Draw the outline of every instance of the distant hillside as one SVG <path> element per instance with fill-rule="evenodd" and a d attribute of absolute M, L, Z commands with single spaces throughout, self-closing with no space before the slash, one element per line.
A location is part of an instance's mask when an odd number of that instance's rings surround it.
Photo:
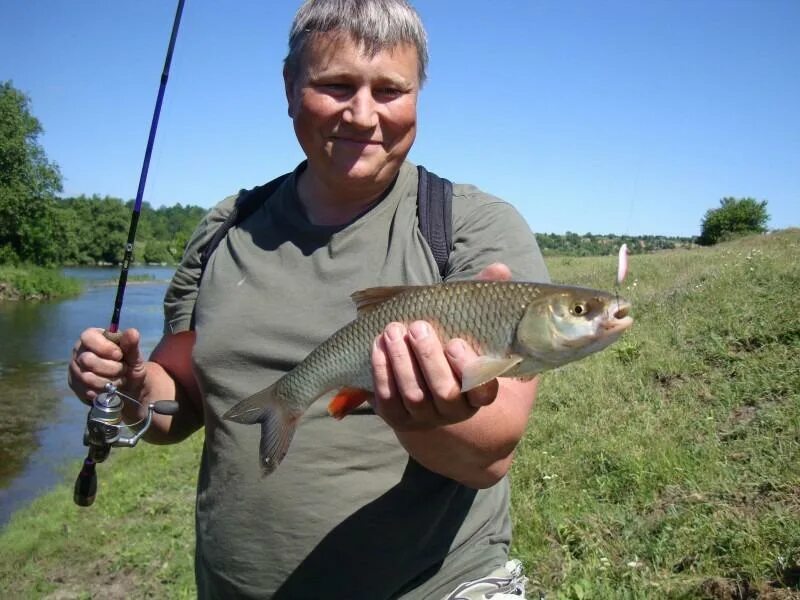
<path fill-rule="evenodd" d="M 541 250 L 544 255 L 592 256 L 602 256 L 616 253 L 622 244 L 626 243 L 632 255 L 670 249 L 691 247 L 694 243 L 694 237 L 679 237 L 652 235 L 638 235 L 595 234 L 589 233 L 581 235 L 571 232 L 565 234 L 537 233 L 536 237 Z"/>

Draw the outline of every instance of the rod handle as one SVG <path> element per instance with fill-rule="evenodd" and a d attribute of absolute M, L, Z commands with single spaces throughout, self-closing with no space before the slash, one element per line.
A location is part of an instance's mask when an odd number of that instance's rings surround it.
<path fill-rule="evenodd" d="M 95 468 L 96 464 L 92 458 L 88 457 L 84 461 L 83 466 L 76 480 L 74 488 L 74 501 L 78 506 L 87 507 L 93 505 L 97 491 L 97 477 Z"/>
<path fill-rule="evenodd" d="M 105 338 L 119 346 L 122 338 L 122 333 L 118 331 L 112 332 L 107 329 L 103 331 L 103 335 Z"/>

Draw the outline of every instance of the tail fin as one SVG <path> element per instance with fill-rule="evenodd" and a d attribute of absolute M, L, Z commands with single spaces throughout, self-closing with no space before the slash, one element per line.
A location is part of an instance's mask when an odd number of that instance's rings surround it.
<path fill-rule="evenodd" d="M 261 423 L 260 456 L 262 470 L 266 476 L 276 469 L 287 453 L 295 431 L 297 422 L 301 415 L 294 415 L 287 409 L 276 395 L 276 384 L 273 385 L 249 397 L 235 405 L 223 415 L 224 419 L 243 424 L 250 424 Z"/>

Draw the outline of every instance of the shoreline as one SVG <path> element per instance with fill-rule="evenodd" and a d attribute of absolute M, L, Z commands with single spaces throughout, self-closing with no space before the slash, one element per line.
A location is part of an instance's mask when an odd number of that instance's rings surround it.
<path fill-rule="evenodd" d="M 84 266 L 66 265 L 55 267 L 41 267 L 34 265 L 13 266 L 9 265 L 0 265 L 0 302 L 38 302 L 70 297 L 82 293 L 89 285 L 108 286 L 116 286 L 119 280 L 118 276 L 90 284 L 77 278 L 64 274 L 62 269 L 77 268 L 112 268 L 116 265 L 88 265 Z M 126 285 L 138 285 L 164 282 L 153 276 L 143 275 L 129 275 Z M 137 264 L 130 268 L 167 267 L 175 268 L 175 265 L 153 264 L 155 265 Z"/>
<path fill-rule="evenodd" d="M 81 293 L 83 286 L 79 281 L 58 275 L 52 276 L 42 280 L 34 281 L 27 280 L 23 286 L 15 285 L 15 282 L 6 280 L 0 275 L 0 302 L 37 302 L 70 297 Z"/>

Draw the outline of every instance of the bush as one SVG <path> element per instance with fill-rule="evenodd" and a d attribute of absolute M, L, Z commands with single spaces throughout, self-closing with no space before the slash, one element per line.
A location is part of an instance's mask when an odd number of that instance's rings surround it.
<path fill-rule="evenodd" d="M 0 299 L 40 299 L 69 296 L 82 292 L 82 283 L 77 279 L 65 277 L 56 269 L 50 269 L 28 264 L 23 264 L 18 266 L 0 266 Z"/>
<path fill-rule="evenodd" d="M 152 240 L 148 240 L 145 245 L 143 253 L 143 258 L 146 263 L 151 264 L 165 264 L 173 262 L 174 260 L 169 250 L 169 243 L 164 241 Z"/>
<path fill-rule="evenodd" d="M 769 216 L 766 210 L 767 201 L 759 202 L 752 198 L 744 198 L 740 199 L 729 197 L 721 199 L 719 208 L 708 210 L 705 215 L 701 224 L 701 234 L 698 240 L 699 244 L 709 246 L 741 235 L 765 232 Z"/>

